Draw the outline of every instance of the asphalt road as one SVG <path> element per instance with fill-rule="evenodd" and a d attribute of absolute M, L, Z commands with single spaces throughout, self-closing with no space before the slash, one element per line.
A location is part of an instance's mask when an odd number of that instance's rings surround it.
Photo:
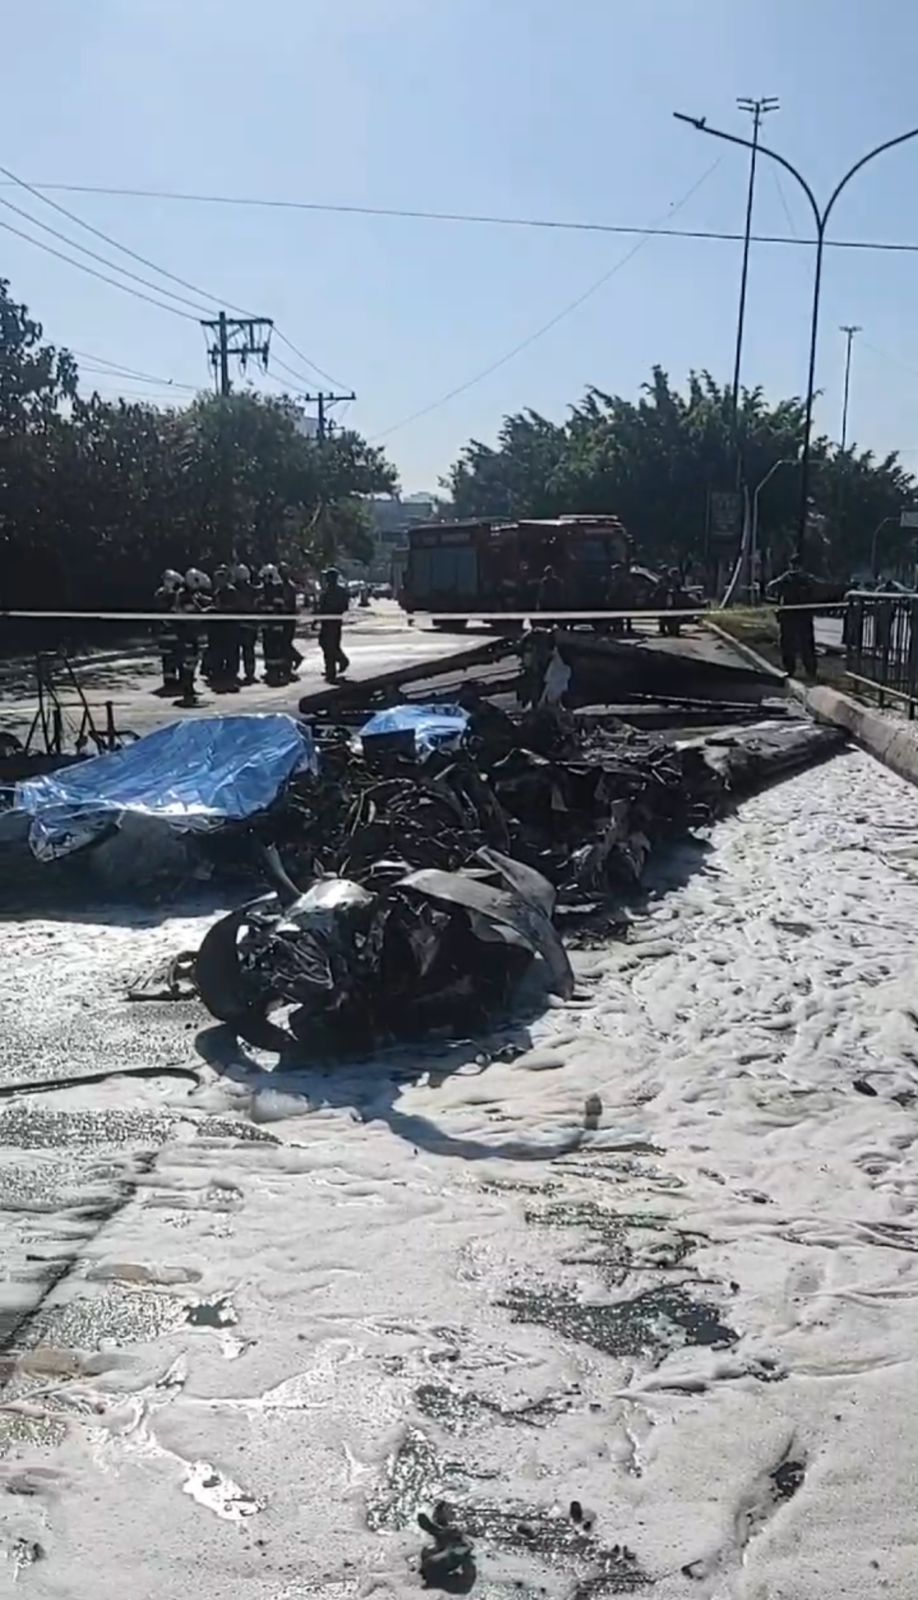
<path fill-rule="evenodd" d="M 305 618 L 298 629 L 297 644 L 305 659 L 294 682 L 274 688 L 261 681 L 262 666 L 259 649 L 259 682 L 234 693 L 216 693 L 199 681 L 199 706 L 177 712 L 174 697 L 161 697 L 159 659 L 154 652 L 90 661 L 78 667 L 78 678 L 96 717 L 104 725 L 106 701 L 112 701 L 117 728 L 144 734 L 180 715 L 195 717 L 240 712 L 295 711 L 301 695 L 325 687 L 320 652 L 313 627 Z M 423 623 L 411 624 L 395 603 L 382 601 L 367 612 L 356 611 L 345 623 L 344 646 L 351 663 L 348 679 L 351 683 L 399 666 L 438 661 L 495 637 L 484 625 L 472 624 L 462 633 L 441 632 Z M 0 687 L 0 730 L 24 736 L 38 706 L 34 682 L 28 675 Z M 70 727 L 79 726 L 80 710 L 74 690 L 61 683 L 61 697 L 67 707 Z"/>
<path fill-rule="evenodd" d="M 106 702 L 112 702 L 116 729 L 142 735 L 179 717 L 198 717 L 241 712 L 295 711 L 301 696 L 326 687 L 314 626 L 304 617 L 297 632 L 297 644 L 304 657 L 298 676 L 289 684 L 273 688 L 262 682 L 262 663 L 259 649 L 259 682 L 234 692 L 217 693 L 198 679 L 199 704 L 191 709 L 178 706 L 173 696 L 162 697 L 159 658 L 152 650 L 115 657 L 106 651 L 77 665 L 76 673 L 98 725 L 104 727 Z M 485 625 L 472 622 L 461 632 L 436 631 L 426 618 L 410 622 L 395 602 L 381 601 L 368 611 L 354 611 L 345 621 L 344 648 L 350 660 L 349 684 L 393 669 L 426 663 L 439 664 L 497 636 Z M 0 730 L 24 739 L 38 706 L 34 676 L 23 663 L 7 666 L 5 681 L 0 675 Z M 710 661 L 736 658 L 703 627 L 687 626 L 678 639 L 661 638 L 654 620 L 639 623 L 629 642 L 639 649 L 643 643 L 655 649 Z M 60 692 L 65 709 L 66 745 L 72 749 L 82 715 L 76 692 L 61 679 Z"/>
<path fill-rule="evenodd" d="M 478 1037 L 378 1050 L 369 1059 L 288 1063 L 243 1047 L 191 1002 L 129 1001 L 136 975 L 200 939 L 209 919 L 192 903 L 180 916 L 123 906 L 0 922 L 0 1383 L 0 1590 L 36 1600 L 122 1600 L 127 1582 L 139 1600 L 353 1600 L 421 1594 L 422 1514 L 446 1499 L 471 1543 L 481 1600 L 623 1595 L 913 1599 L 918 1323 L 915 959 L 918 888 L 910 848 L 914 791 L 856 750 L 768 790 L 662 861 L 624 939 L 576 954 L 577 996 Z"/>

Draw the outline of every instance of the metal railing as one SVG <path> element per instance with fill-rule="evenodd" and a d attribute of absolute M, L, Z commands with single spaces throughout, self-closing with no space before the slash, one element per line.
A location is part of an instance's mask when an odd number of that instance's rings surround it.
<path fill-rule="evenodd" d="M 903 593 L 854 592 L 849 596 L 844 625 L 844 638 L 847 674 L 855 680 L 875 688 L 881 707 L 887 696 L 906 702 L 908 718 L 914 718 L 918 694 L 918 595 Z"/>

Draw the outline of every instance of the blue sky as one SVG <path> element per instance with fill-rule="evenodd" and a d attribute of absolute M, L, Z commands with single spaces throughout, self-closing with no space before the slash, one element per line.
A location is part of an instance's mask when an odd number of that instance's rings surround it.
<path fill-rule="evenodd" d="M 161 188 L 363 205 L 501 213 L 648 226 L 675 205 L 674 226 L 740 229 L 745 201 L 745 155 L 673 121 L 680 108 L 742 133 L 736 95 L 781 97 L 766 134 L 824 193 L 868 147 L 917 123 L 918 11 L 886 0 L 534 0 L 121 0 L 35 0 L 5 9 L 1 163 L 31 181 Z M 58 193 L 59 202 L 206 291 L 215 306 L 225 299 L 273 317 L 305 354 L 359 392 L 347 420 L 375 436 L 500 359 L 615 265 L 636 241 L 612 236 Z M 657 361 L 681 381 L 691 366 L 730 376 L 739 265 L 738 244 L 651 239 L 576 311 L 481 383 L 385 437 L 406 491 L 433 485 L 471 435 L 491 441 L 504 413 L 529 405 L 558 418 L 590 382 L 632 396 Z M 838 434 L 844 322 L 864 325 L 855 350 L 850 432 L 866 446 L 897 449 L 918 468 L 918 256 L 838 251 L 827 254 L 820 349 L 818 425 Z M 10 234 L 0 231 L 0 271 L 44 323 L 47 337 L 155 376 L 193 384 L 208 381 L 200 329 L 81 274 Z M 744 378 L 776 398 L 803 389 L 812 262 L 809 250 L 759 245 L 752 257 Z M 837 237 L 918 240 L 914 209 L 918 140 L 867 167 L 839 202 L 831 229 Z M 804 197 L 762 165 L 755 220 L 762 232 L 808 231 Z M 0 194 L 71 235 L 74 225 L 6 187 Z M 30 226 L 0 206 L 0 221 Z"/>

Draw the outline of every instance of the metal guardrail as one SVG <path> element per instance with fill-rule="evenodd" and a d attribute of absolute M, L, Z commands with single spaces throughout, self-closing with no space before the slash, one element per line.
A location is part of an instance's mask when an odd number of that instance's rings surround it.
<path fill-rule="evenodd" d="M 875 688 L 881 707 L 887 696 L 906 701 L 908 719 L 913 719 L 918 698 L 918 594 L 855 592 L 849 595 L 844 625 L 844 638 L 847 674 L 855 680 Z"/>

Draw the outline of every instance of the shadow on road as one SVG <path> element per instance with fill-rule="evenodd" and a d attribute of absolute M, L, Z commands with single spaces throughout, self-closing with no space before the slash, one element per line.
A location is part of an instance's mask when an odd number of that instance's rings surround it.
<path fill-rule="evenodd" d="M 349 1111 L 361 1122 L 384 1121 L 393 1133 L 418 1150 L 468 1160 L 528 1160 L 544 1162 L 579 1149 L 586 1130 L 566 1128 L 555 1141 L 535 1143 L 518 1136 L 490 1142 L 450 1134 L 428 1117 L 400 1110 L 397 1103 L 403 1085 L 416 1083 L 426 1075 L 429 1088 L 436 1089 L 454 1074 L 475 1064 L 482 1076 L 502 1049 L 511 1046 L 521 1054 L 532 1048 L 533 1043 L 527 1020 L 500 1025 L 484 1040 L 456 1040 L 445 1044 L 389 1047 L 374 1057 L 320 1063 L 302 1060 L 302 1045 L 286 1054 L 273 1069 L 264 1068 L 229 1026 L 217 1025 L 203 1029 L 195 1038 L 196 1052 L 220 1076 L 251 1091 L 255 1116 L 258 1121 L 257 1095 L 268 1092 L 303 1104 L 303 1110 L 320 1108 Z M 275 1109 L 267 1104 L 264 1120 L 284 1116 L 283 1105 Z"/>

